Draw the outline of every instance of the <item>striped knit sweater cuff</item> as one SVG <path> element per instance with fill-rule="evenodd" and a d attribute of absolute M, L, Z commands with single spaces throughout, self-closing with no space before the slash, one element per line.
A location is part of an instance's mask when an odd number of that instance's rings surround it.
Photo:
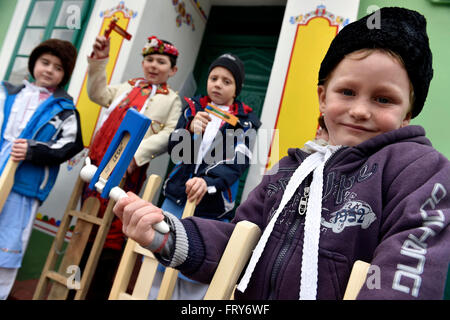
<path fill-rule="evenodd" d="M 188 235 L 188 244 L 189 242 L 188 251 L 188 255 L 185 262 L 178 267 L 179 270 L 189 277 L 191 275 L 197 272 L 197 271 L 205 261 L 206 254 L 205 253 L 205 248 L 201 234 L 195 222 L 196 217 L 189 217 L 180 221 L 183 225 Z"/>
<path fill-rule="evenodd" d="M 170 253 L 170 258 L 165 261 L 161 261 L 165 265 L 174 268 L 180 265 L 186 260 L 188 253 L 189 248 L 187 235 L 183 225 L 177 217 L 168 212 L 164 212 L 166 219 L 165 219 L 168 223 L 173 237 L 168 238 L 172 240 L 166 243 L 165 247 L 171 246 Z M 165 251 L 165 249 L 162 250 Z"/>

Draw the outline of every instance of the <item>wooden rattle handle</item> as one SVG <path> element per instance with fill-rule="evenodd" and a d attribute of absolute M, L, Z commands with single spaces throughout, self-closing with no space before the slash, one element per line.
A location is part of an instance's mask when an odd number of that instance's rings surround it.
<path fill-rule="evenodd" d="M 116 202 L 125 197 L 128 197 L 125 191 L 119 187 L 115 187 L 111 189 L 109 196 L 112 199 Z M 171 230 L 165 221 L 162 221 L 152 226 L 154 229 L 159 232 L 163 234 L 167 233 Z"/>
<path fill-rule="evenodd" d="M 4 205 L 6 201 L 13 186 L 14 182 L 15 173 L 19 164 L 20 163 L 15 161 L 10 158 L 6 164 L 2 173 L 0 177 L 0 215 L 1 213 Z"/>

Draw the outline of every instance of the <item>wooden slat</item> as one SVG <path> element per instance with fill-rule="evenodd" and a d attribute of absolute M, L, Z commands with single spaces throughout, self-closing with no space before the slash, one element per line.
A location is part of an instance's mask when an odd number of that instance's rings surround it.
<path fill-rule="evenodd" d="M 125 292 L 120 292 L 117 299 L 114 300 L 134 300 L 132 296 L 129 294 Z"/>
<path fill-rule="evenodd" d="M 79 176 L 75 184 L 74 188 L 68 203 L 66 207 L 65 213 L 62 220 L 60 225 L 59 225 L 57 233 L 54 239 L 43 268 L 37 285 L 35 291 L 33 295 L 33 300 L 38 300 L 43 299 L 49 282 L 46 276 L 49 270 L 54 270 L 57 261 L 59 256 L 58 252 L 60 252 L 64 243 L 66 233 L 69 229 L 72 218 L 68 213 L 69 211 L 73 210 L 77 207 L 84 183 Z"/>
<path fill-rule="evenodd" d="M 131 295 L 127 294 L 126 291 L 139 253 L 145 256 L 154 256 L 149 250 L 143 248 L 133 240 L 129 238 L 128 240 L 117 271 L 108 300 L 127 300 L 131 298 Z M 160 176 L 152 174 L 148 179 L 142 198 L 147 201 L 151 202 L 155 195 L 160 185 L 162 180 Z M 154 270 L 152 277 L 153 279 L 155 271 Z"/>
<path fill-rule="evenodd" d="M 132 295 L 133 299 L 143 300 L 147 300 L 150 292 L 156 271 L 159 263 L 153 256 L 149 257 L 148 256 L 144 256 L 143 262 L 140 269 Z"/>
<path fill-rule="evenodd" d="M 135 252 L 144 256 L 150 257 L 154 257 L 153 253 L 149 250 L 144 248 L 137 243 L 135 244 L 134 250 Z"/>
<path fill-rule="evenodd" d="M 187 202 L 183 211 L 182 218 L 182 219 L 185 218 L 193 216 L 196 208 L 196 206 L 195 202 L 187 201 Z"/>
<path fill-rule="evenodd" d="M 159 175 L 153 174 L 148 178 L 148 180 L 142 198 L 143 199 L 151 203 L 162 181 L 162 179 Z"/>
<path fill-rule="evenodd" d="M 170 300 L 172 296 L 176 283 L 179 271 L 175 269 L 167 267 L 165 270 L 163 277 L 158 294 L 157 299 L 158 300 Z"/>
<path fill-rule="evenodd" d="M 58 274 L 66 274 L 69 266 L 79 266 L 80 262 L 88 241 L 93 225 L 91 222 L 80 219 L 76 223 L 75 227 L 72 233 L 72 238 L 68 244 L 58 270 Z M 99 211 L 100 207 L 100 201 L 94 197 L 89 197 L 83 204 L 82 210 L 83 215 L 95 218 Z M 65 285 L 53 284 L 48 296 L 47 300 L 66 300 L 69 293 L 69 288 Z"/>
<path fill-rule="evenodd" d="M 76 217 L 83 220 L 88 222 L 92 224 L 101 225 L 102 223 L 102 219 L 97 217 L 93 216 L 81 211 L 72 210 L 68 212 L 71 216 Z"/>
<path fill-rule="evenodd" d="M 172 296 L 178 276 L 179 271 L 169 267 L 166 267 L 161 284 L 160 289 L 158 293 L 157 300 L 170 300 Z M 183 211 L 182 218 L 186 218 L 194 215 L 195 210 L 196 206 L 195 202 L 187 201 L 187 202 Z"/>
<path fill-rule="evenodd" d="M 102 219 L 102 223 L 99 227 L 85 267 L 83 273 L 81 280 L 81 289 L 77 291 L 74 300 L 84 300 L 89 289 L 89 287 L 96 269 L 100 255 L 102 251 L 104 243 L 112 221 L 114 214 L 112 210 L 114 206 L 115 202 L 110 200 L 108 204 Z"/>
<path fill-rule="evenodd" d="M 108 298 L 110 300 L 124 300 L 119 297 L 126 292 L 132 272 L 136 262 L 137 254 L 134 249 L 137 244 L 135 241 L 129 238 L 123 253 L 118 269 L 116 273 L 114 282 Z"/>
<path fill-rule="evenodd" d="M 9 195 L 11 190 L 14 183 L 14 179 L 16 170 L 19 164 L 19 162 L 14 161 L 10 158 L 9 158 L 0 177 L 0 215 L 1 213 L 4 205 Z"/>
<path fill-rule="evenodd" d="M 248 221 L 241 221 L 236 225 L 231 237 L 223 254 L 213 278 L 205 295 L 204 300 L 226 300 L 230 299 L 235 287 L 238 278 L 250 257 L 251 254 L 261 234 L 259 227 L 255 224 Z"/>
<path fill-rule="evenodd" d="M 347 285 L 343 300 L 355 300 L 365 281 L 370 264 L 359 260 L 354 263 Z"/>
<path fill-rule="evenodd" d="M 66 286 L 68 278 L 54 271 L 48 271 L 46 275 L 46 277 L 63 285 Z"/>

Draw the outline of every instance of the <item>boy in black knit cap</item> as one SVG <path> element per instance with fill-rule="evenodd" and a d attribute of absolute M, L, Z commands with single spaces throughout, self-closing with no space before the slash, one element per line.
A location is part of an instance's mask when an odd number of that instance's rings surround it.
<path fill-rule="evenodd" d="M 71 158 L 83 149 L 79 115 L 70 96 L 62 88 L 69 80 L 75 65 L 77 54 L 76 49 L 70 42 L 57 39 L 50 39 L 41 43 L 31 52 L 28 63 L 29 71 L 35 81 L 31 83 L 25 80 L 19 87 L 3 81 L 0 90 L 1 135 L 0 140 L 0 173 L 4 170 L 5 165 L 9 158 L 20 163 L 15 174 L 14 184 L 0 215 L 0 299 L 6 299 L 13 284 L 24 254 L 31 232 L 32 223 L 39 205 L 44 202 L 53 187 L 57 177 L 60 164 Z"/>
<path fill-rule="evenodd" d="M 212 62 L 209 68 L 206 96 L 184 97 L 187 103 L 179 120 L 176 128 L 169 140 L 169 153 L 175 166 L 165 182 L 163 189 L 165 200 L 161 207 L 180 218 L 187 200 L 195 201 L 197 205 L 194 216 L 230 221 L 240 177 L 248 167 L 250 160 L 249 143 L 240 136 L 232 142 L 226 140 L 226 134 L 240 130 L 244 132 L 252 128 L 256 130 L 260 124 L 251 108 L 235 98 L 240 94 L 245 76 L 244 64 L 237 56 L 230 53 L 225 53 Z M 201 299 L 208 288 L 203 284 L 194 282 L 181 275 L 175 288 L 174 299 Z M 212 104 L 221 110 L 237 117 L 240 121 L 234 125 L 227 123 L 220 118 L 204 111 L 208 104 Z M 187 140 L 191 142 L 189 150 L 184 150 L 182 155 L 176 154 L 180 146 L 184 144 Z M 151 292 L 150 298 L 155 298 L 159 288 L 156 280 Z M 236 156 L 238 152 L 246 155 L 242 157 Z M 183 161 L 176 161 L 179 156 L 183 157 Z M 191 151 L 191 156 L 187 156 L 187 151 Z M 214 159 L 209 160 L 212 154 Z"/>
<path fill-rule="evenodd" d="M 114 211 L 123 221 L 125 233 L 147 248 L 161 248 L 156 255 L 162 263 L 178 269 L 190 278 L 207 283 L 212 276 L 236 222 L 247 220 L 255 223 L 264 231 L 234 294 L 234 299 L 342 299 L 354 262 L 360 259 L 371 264 L 367 279 L 358 294 L 357 299 L 442 299 L 450 257 L 450 161 L 433 148 L 422 127 L 409 125 L 410 120 L 422 111 L 433 72 L 425 18 L 417 12 L 401 8 L 383 8 L 379 10 L 380 29 L 368 29 L 369 15 L 344 27 L 332 42 L 320 68 L 318 91 L 319 104 L 329 136 L 328 145 L 324 146 L 310 141 L 305 144 L 311 152 L 293 149 L 278 164 L 277 171 L 265 176 L 237 211 L 232 223 L 193 218 L 180 220 L 131 194 L 117 203 Z M 164 219 L 172 226 L 166 242 L 149 226 Z"/>
<path fill-rule="evenodd" d="M 244 64 L 238 57 L 226 52 L 210 64 L 207 85 L 207 96 L 199 96 L 191 98 L 185 97 L 187 103 L 179 120 L 176 129 L 171 135 L 169 142 L 169 154 L 179 143 L 180 131 L 184 130 L 194 139 L 200 134 L 202 138 L 199 150 L 194 150 L 195 143 L 192 143 L 192 156 L 191 163 L 177 163 L 165 184 L 164 191 L 167 200 L 179 206 L 181 212 L 187 199 L 196 201 L 197 206 L 195 215 L 213 218 L 226 218 L 226 214 L 232 210 L 235 197 L 237 180 L 248 166 L 249 158 L 241 164 L 231 162 L 218 164 L 214 163 L 208 163 L 205 156 L 218 132 L 223 134 L 223 141 L 225 142 L 225 130 L 230 129 L 242 129 L 244 132 L 251 128 L 257 129 L 261 124 L 253 113 L 251 108 L 235 98 L 240 94 L 245 76 Z M 221 119 L 206 112 L 205 108 L 209 103 L 236 117 L 240 120 L 236 125 L 229 124 Z M 225 149 L 223 155 L 214 153 L 215 159 L 225 160 Z M 246 149 L 249 145 L 241 145 L 239 151 L 247 154 Z M 236 141 L 234 148 L 243 141 Z"/>

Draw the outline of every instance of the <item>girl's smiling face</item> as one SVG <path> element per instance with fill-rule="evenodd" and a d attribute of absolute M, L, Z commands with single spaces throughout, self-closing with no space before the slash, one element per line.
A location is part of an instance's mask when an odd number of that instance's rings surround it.
<path fill-rule="evenodd" d="M 407 72 L 400 61 L 387 53 L 380 50 L 367 51 L 361 50 L 348 55 L 337 65 L 324 85 L 318 86 L 318 91 L 320 110 L 324 115 L 325 122 L 329 135 L 329 144 L 338 145 L 354 146 L 377 135 L 403 127 L 409 124 L 411 117 L 411 107 L 412 101 L 410 101 L 411 86 Z"/>

